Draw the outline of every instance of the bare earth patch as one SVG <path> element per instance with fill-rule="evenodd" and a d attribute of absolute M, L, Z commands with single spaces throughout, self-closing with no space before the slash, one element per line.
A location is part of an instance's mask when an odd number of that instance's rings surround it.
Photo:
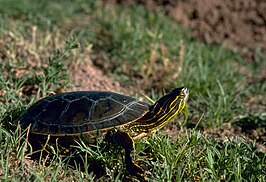
<path fill-rule="evenodd" d="M 138 3 L 143 4 L 149 9 L 153 9 L 159 6 L 163 7 L 170 15 L 183 24 L 192 28 L 192 36 L 207 43 L 224 43 L 227 48 L 234 49 L 241 52 L 246 49 L 248 58 L 252 58 L 254 56 L 254 52 L 257 48 L 261 48 L 262 52 L 266 53 L 266 1 L 260 0 L 233 0 L 235 1 L 227 0 L 174 0 L 131 0 L 121 1 L 117 0 L 116 2 Z"/>
<path fill-rule="evenodd" d="M 65 91 L 79 91 L 83 90 L 90 91 L 88 90 L 105 91 L 110 91 L 117 92 L 126 93 L 124 88 L 121 87 L 120 84 L 112 80 L 105 75 L 103 73 L 101 70 L 96 68 L 88 57 L 85 62 L 79 61 L 73 66 L 72 66 L 68 72 L 69 72 L 71 81 L 70 80 L 70 84 L 73 86 Z"/>

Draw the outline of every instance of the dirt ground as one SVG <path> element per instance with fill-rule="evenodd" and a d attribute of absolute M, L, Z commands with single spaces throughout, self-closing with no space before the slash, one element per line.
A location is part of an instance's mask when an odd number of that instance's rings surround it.
<path fill-rule="evenodd" d="M 104 74 L 101 70 L 95 67 L 89 57 L 88 55 L 85 63 L 81 61 L 77 61 L 77 64 L 72 68 L 69 71 L 71 82 L 72 87 L 65 91 L 76 91 L 87 90 L 106 91 L 111 91 L 123 93 L 126 93 L 125 89 L 121 87 L 119 83 L 112 80 L 105 75 Z"/>
<path fill-rule="evenodd" d="M 166 10 L 166 12 L 184 25 L 192 28 L 192 36 L 197 39 L 209 43 L 223 43 L 226 47 L 237 51 L 246 53 L 247 58 L 252 60 L 256 49 L 260 48 L 262 52 L 266 53 L 266 0 L 214 0 L 216 1 L 210 0 L 128 0 L 124 1 L 118 0 L 116 2 L 120 3 L 123 2 L 144 4 L 149 10 L 159 6 Z"/>

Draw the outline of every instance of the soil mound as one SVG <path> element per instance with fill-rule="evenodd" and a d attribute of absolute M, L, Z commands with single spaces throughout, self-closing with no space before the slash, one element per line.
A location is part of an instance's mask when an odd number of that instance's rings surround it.
<path fill-rule="evenodd" d="M 192 36 L 207 43 L 223 43 L 228 48 L 236 50 L 240 52 L 247 51 L 247 57 L 251 59 L 256 49 L 260 48 L 262 52 L 266 53 L 266 0 L 214 0 L 151 0 L 126 0 L 127 3 L 133 3 L 144 4 L 149 9 L 153 9 L 156 7 L 161 6 L 178 21 L 182 23 L 186 26 L 190 26 L 192 29 Z M 126 1 L 118 1 L 118 3 Z"/>
<path fill-rule="evenodd" d="M 78 91 L 85 90 L 90 91 L 88 90 L 103 91 L 111 91 L 123 93 L 126 93 L 124 88 L 121 87 L 119 83 L 112 80 L 103 74 L 103 72 L 95 67 L 89 58 L 88 58 L 85 63 L 81 61 L 77 61 L 77 63 L 74 67 L 70 68 L 69 74 L 71 79 L 70 84 L 73 86 L 69 89 L 65 91 Z"/>

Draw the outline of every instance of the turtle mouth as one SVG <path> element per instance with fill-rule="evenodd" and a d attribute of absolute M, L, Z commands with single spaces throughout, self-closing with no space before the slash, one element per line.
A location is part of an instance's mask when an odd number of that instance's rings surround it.
<path fill-rule="evenodd" d="M 184 96 L 183 100 L 186 101 L 188 100 L 189 95 L 189 91 L 185 86 L 181 91 L 181 92 Z"/>

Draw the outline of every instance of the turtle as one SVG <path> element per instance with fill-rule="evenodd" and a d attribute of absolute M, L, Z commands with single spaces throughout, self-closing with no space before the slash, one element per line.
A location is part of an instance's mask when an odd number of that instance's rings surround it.
<path fill-rule="evenodd" d="M 143 176 L 145 172 L 135 161 L 135 141 L 156 131 L 182 112 L 187 102 L 189 94 L 189 90 L 184 87 L 174 89 L 170 92 L 162 97 L 152 105 L 129 96 L 123 95 L 118 93 L 102 91 L 81 91 L 60 93 L 41 99 L 31 106 L 24 114 L 19 121 L 21 128 L 28 129 L 31 138 L 35 141 L 41 137 L 52 137 L 59 139 L 65 143 L 70 143 L 78 138 L 82 138 L 88 146 L 93 143 L 101 136 L 106 143 L 119 147 L 121 147 L 125 150 L 124 159 L 126 170 L 132 175 L 139 176 Z M 71 147 L 71 145 L 66 146 Z"/>

